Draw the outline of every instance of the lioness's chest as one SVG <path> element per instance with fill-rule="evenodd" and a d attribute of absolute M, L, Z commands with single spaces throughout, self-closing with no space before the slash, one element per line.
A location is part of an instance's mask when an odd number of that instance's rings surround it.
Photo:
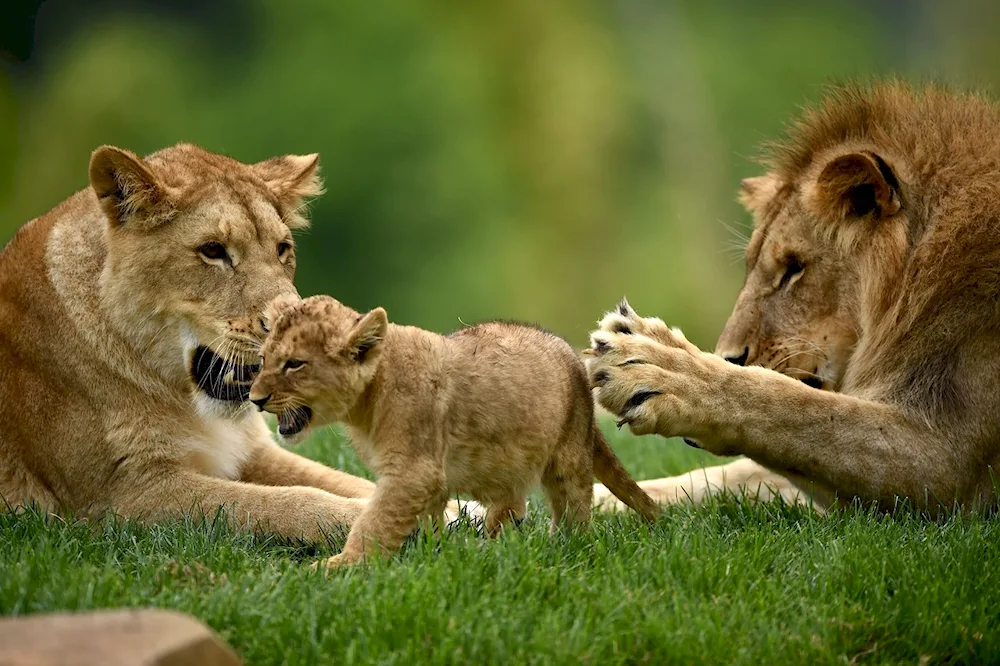
<path fill-rule="evenodd" d="M 199 427 L 199 436 L 191 438 L 185 442 L 187 450 L 186 462 L 197 471 L 210 476 L 235 480 L 240 478 L 242 469 L 252 452 L 252 444 L 246 424 L 224 419 L 202 418 Z"/>

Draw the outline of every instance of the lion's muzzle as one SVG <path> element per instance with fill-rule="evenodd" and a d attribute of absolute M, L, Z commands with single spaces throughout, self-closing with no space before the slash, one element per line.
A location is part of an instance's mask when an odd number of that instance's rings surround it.
<path fill-rule="evenodd" d="M 230 402 L 245 402 L 249 397 L 250 387 L 261 366 L 238 363 L 233 360 L 221 357 L 206 346 L 198 345 L 192 357 L 190 372 L 192 379 L 200 390 L 213 399 Z"/>

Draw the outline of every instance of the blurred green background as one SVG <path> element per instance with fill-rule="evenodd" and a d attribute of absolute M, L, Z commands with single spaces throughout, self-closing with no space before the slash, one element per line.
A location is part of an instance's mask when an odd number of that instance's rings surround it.
<path fill-rule="evenodd" d="M 1000 2 L 803 1 L 507 0 L 503 2 L 266 0 L 234 1 L 13 0 L 0 9 L 3 64 L 0 70 L 0 242 L 6 242 L 18 226 L 85 186 L 89 154 L 104 142 L 146 153 L 183 140 L 251 162 L 285 152 L 320 152 L 328 191 L 313 207 L 313 227 L 301 240 L 299 287 L 303 294 L 327 292 L 360 309 L 383 304 L 393 320 L 445 331 L 482 318 L 506 317 L 535 321 L 582 345 L 595 320 L 625 293 L 640 312 L 659 315 L 711 349 L 741 284 L 742 264 L 734 244 L 749 220 L 734 202 L 739 179 L 756 173 L 756 148 L 830 81 L 885 74 L 987 88 L 1000 77 Z"/>

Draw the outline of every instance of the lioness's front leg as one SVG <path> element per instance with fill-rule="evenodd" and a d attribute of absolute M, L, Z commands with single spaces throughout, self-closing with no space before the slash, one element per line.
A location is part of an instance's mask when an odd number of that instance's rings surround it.
<path fill-rule="evenodd" d="M 210 517 L 220 511 L 239 526 L 318 544 L 326 543 L 325 534 L 332 529 L 345 529 L 356 521 L 366 506 L 366 500 L 340 497 L 317 488 L 300 486 L 266 486 L 208 476 L 172 463 L 164 463 L 163 467 L 132 470 L 118 478 L 110 502 L 124 516 L 150 520 L 180 517 L 195 508 Z"/>
<path fill-rule="evenodd" d="M 394 552 L 400 548 L 404 541 L 416 528 L 421 517 L 428 516 L 439 519 L 447 499 L 447 489 L 444 471 L 436 466 L 417 464 L 400 466 L 406 471 L 399 474 L 388 474 L 380 477 L 375 494 L 351 530 L 342 552 L 326 561 L 326 567 L 356 564 L 369 556 Z"/>
<path fill-rule="evenodd" d="M 241 477 L 243 481 L 272 486 L 308 486 L 318 488 L 342 497 L 357 498 L 370 498 L 374 494 L 376 486 L 373 482 L 329 467 L 286 450 L 275 444 L 267 443 L 259 446 L 243 467 Z"/>
<path fill-rule="evenodd" d="M 770 469 L 806 478 L 819 486 L 819 492 L 835 490 L 840 497 L 855 497 L 890 505 L 896 496 L 907 497 L 924 507 L 936 499 L 950 504 L 961 491 L 955 480 L 966 476 L 959 468 L 961 459 L 944 448 L 929 425 L 912 421 L 900 407 L 819 390 L 765 368 L 735 366 L 714 355 L 694 349 L 688 342 L 662 335 L 662 343 L 643 335 L 602 330 L 592 334 L 592 353 L 589 368 L 601 404 L 621 418 L 637 434 L 656 433 L 666 437 L 683 436 L 699 440 L 707 451 L 721 455 L 746 455 Z"/>

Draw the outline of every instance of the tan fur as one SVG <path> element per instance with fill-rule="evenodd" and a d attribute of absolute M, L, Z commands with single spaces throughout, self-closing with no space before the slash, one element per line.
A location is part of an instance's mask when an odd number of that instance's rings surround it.
<path fill-rule="evenodd" d="M 362 315 L 327 296 L 316 296 L 296 304 L 279 300 L 271 317 L 272 330 L 262 349 L 262 367 L 249 397 L 260 406 L 278 414 L 284 427 L 299 418 L 292 430 L 339 421 L 348 424 L 358 452 L 379 476 L 374 500 L 352 528 L 343 552 L 330 560 L 327 565 L 352 564 L 377 551 L 395 551 L 423 516 L 439 517 L 450 493 L 467 493 L 487 505 L 486 528 L 493 535 L 506 523 L 524 517 L 527 491 L 541 483 L 553 509 L 553 530 L 560 521 L 586 525 L 591 518 L 592 479 L 596 473 L 620 498 L 652 521 L 658 509 L 626 473 L 597 428 L 584 367 L 568 343 L 544 331 L 512 323 L 485 323 L 444 336 L 412 327 L 391 325 L 381 307 Z"/>
<path fill-rule="evenodd" d="M 958 504 L 966 508 L 996 504 L 995 470 L 1000 460 L 1000 155 L 1000 108 L 989 99 L 932 88 L 916 91 L 893 83 L 835 90 L 794 124 L 786 140 L 770 146 L 769 174 L 743 182 L 741 198 L 754 216 L 755 228 L 747 252 L 747 278 L 714 356 L 701 352 L 655 321 L 641 319 L 631 309 L 609 316 L 592 338 L 597 356 L 591 362 L 592 376 L 602 378 L 599 401 L 631 423 L 633 431 L 692 437 L 713 453 L 747 455 L 755 462 L 721 484 L 730 490 L 748 490 L 744 482 L 778 486 L 789 480 L 822 506 L 856 498 L 890 510 L 902 499 L 933 510 Z M 639 484 L 666 502 L 681 481 L 662 479 Z M 701 496 L 722 474 L 714 470 L 688 486 Z M 615 332 L 625 322 L 636 331 Z M 649 396 L 636 406 L 637 394 Z"/>
<path fill-rule="evenodd" d="M 260 317 L 267 303 L 281 294 L 293 295 L 295 257 L 290 228 L 306 224 L 300 212 L 304 198 L 320 193 L 316 156 L 286 156 L 250 166 L 185 144 L 143 158 L 109 146 L 94 151 L 90 166 L 90 185 L 45 215 L 24 225 L 0 255 L 0 399 L 5 415 L 0 421 L 0 498 L 14 509 L 33 502 L 46 510 L 101 514 L 110 509 L 122 515 L 149 520 L 197 509 L 212 515 L 223 506 L 235 522 L 296 538 L 322 542 L 324 528 L 349 525 L 362 511 L 374 485 L 282 450 L 274 442 L 261 416 L 244 404 L 212 399 L 196 386 L 190 371 L 196 346 L 209 345 L 232 365 L 253 359 L 264 335 Z M 210 241 L 225 245 L 225 258 L 204 257 L 202 250 Z"/>

